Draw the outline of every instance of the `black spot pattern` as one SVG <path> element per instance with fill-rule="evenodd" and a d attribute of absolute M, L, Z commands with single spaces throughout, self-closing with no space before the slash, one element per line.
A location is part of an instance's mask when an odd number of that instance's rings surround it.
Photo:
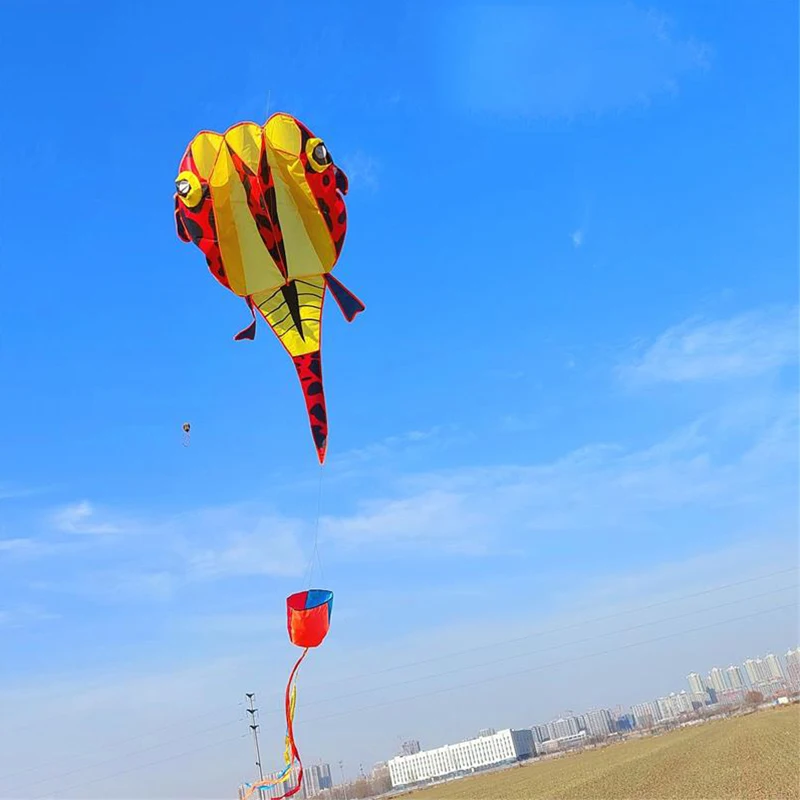
<path fill-rule="evenodd" d="M 327 422 L 326 412 L 322 404 L 316 404 L 309 410 L 309 414 L 316 419 L 323 423 Z"/>
<path fill-rule="evenodd" d="M 195 220 L 188 216 L 183 216 L 183 223 L 186 231 L 194 244 L 198 244 L 203 238 L 203 230 L 200 224 Z"/>

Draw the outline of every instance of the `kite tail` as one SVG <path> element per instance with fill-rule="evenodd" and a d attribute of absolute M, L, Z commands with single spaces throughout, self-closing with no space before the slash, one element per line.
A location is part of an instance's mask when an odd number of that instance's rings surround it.
<path fill-rule="evenodd" d="M 285 707 L 287 727 L 286 740 L 286 752 L 298 766 L 298 776 L 297 785 L 284 794 L 279 800 L 290 797 L 298 792 L 302 786 L 304 770 L 300 756 L 296 746 L 293 730 L 293 722 L 295 706 L 296 688 L 295 682 L 298 669 L 309 651 L 306 647 L 295 664 L 290 675 L 285 694 Z"/>
<path fill-rule="evenodd" d="M 320 350 L 292 357 L 303 389 L 311 430 L 320 464 L 324 463 L 326 451 L 328 434 L 328 425 L 325 399 L 322 380 L 321 357 Z"/>
<path fill-rule="evenodd" d="M 253 784 L 245 784 L 247 790 L 244 794 L 244 800 L 248 800 L 256 793 L 260 794 L 260 790 L 274 787 L 289 780 L 291 770 L 296 762 L 298 769 L 297 785 L 293 787 L 274 800 L 284 800 L 296 794 L 302 786 L 304 771 L 301 759 L 294 740 L 293 725 L 296 697 L 296 675 L 301 664 L 310 649 L 306 647 L 292 669 L 286 688 L 285 696 L 286 731 L 284 757 L 285 767 L 279 775 Z"/>

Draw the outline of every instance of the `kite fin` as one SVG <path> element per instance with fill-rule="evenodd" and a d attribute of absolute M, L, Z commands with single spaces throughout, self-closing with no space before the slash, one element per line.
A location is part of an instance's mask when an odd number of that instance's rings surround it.
<path fill-rule="evenodd" d="M 325 398 L 323 389 L 320 351 L 316 350 L 310 353 L 292 356 L 304 394 L 312 435 L 320 464 L 324 463 L 327 445 L 328 427 Z"/>
<path fill-rule="evenodd" d="M 328 272 L 324 276 L 326 284 L 345 318 L 348 322 L 352 322 L 356 315 L 365 310 L 365 306 L 363 302 L 351 292 L 339 281 Z"/>
<path fill-rule="evenodd" d="M 252 316 L 252 323 L 237 333 L 234 337 L 234 341 L 240 341 L 245 339 L 254 340 L 256 333 L 256 318 L 252 300 L 248 295 L 245 299 Z"/>

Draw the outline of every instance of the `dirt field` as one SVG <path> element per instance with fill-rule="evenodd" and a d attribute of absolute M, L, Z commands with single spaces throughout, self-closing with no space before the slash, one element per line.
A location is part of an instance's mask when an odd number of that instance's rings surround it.
<path fill-rule="evenodd" d="M 403 797 L 418 800 L 791 800 L 800 799 L 800 707 L 794 706 L 766 710 L 744 717 L 712 722 L 650 738 L 625 742 L 599 750 L 578 753 L 489 775 L 465 779 L 427 790 L 416 791 Z"/>

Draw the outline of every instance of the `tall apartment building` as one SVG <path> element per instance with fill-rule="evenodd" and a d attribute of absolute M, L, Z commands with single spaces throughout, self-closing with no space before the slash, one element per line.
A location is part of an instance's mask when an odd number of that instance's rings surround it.
<path fill-rule="evenodd" d="M 420 744 L 418 740 L 408 740 L 403 742 L 401 746 L 401 755 L 407 755 L 405 756 L 413 755 L 421 751 Z"/>
<path fill-rule="evenodd" d="M 586 731 L 589 736 L 608 736 L 615 730 L 614 721 L 609 710 L 605 709 L 598 709 L 600 710 L 591 711 L 583 715 L 586 726 Z"/>
<path fill-rule="evenodd" d="M 707 680 L 708 685 L 713 689 L 718 696 L 725 693 L 730 688 L 726 679 L 726 675 L 724 671 L 718 667 L 713 667 L 709 673 Z"/>
<path fill-rule="evenodd" d="M 770 682 L 785 682 L 786 676 L 783 667 L 778 657 L 772 653 L 768 653 L 764 658 L 765 669 Z"/>
<path fill-rule="evenodd" d="M 330 764 L 322 763 L 317 765 L 309 765 L 304 768 L 304 787 L 306 791 L 306 796 L 310 798 L 324 790 L 332 788 L 333 784 Z"/>
<path fill-rule="evenodd" d="M 550 740 L 550 734 L 548 726 L 545 724 L 543 725 L 535 725 L 531 728 L 534 740 L 538 745 L 544 742 Z"/>
<path fill-rule="evenodd" d="M 636 728 L 649 728 L 661 721 L 662 717 L 657 703 L 651 702 L 645 702 L 631 706 L 631 710 Z"/>
<path fill-rule="evenodd" d="M 706 691 L 707 689 L 705 681 L 701 675 L 693 672 L 687 676 L 687 680 L 689 687 L 691 693 L 700 697 L 706 696 Z"/>
<path fill-rule="evenodd" d="M 789 683 L 794 690 L 800 690 L 800 645 L 797 648 L 788 650 L 785 656 L 787 667 L 787 672 Z"/>
<path fill-rule="evenodd" d="M 765 663 L 760 657 L 756 659 L 747 659 L 744 663 L 745 671 L 752 686 L 757 688 L 762 687 L 769 682 L 770 678 L 768 669 Z"/>
<path fill-rule="evenodd" d="M 549 739 L 553 740 L 565 738 L 578 734 L 581 729 L 577 718 L 572 716 L 565 718 L 562 717 L 547 723 L 549 735 Z"/>
<path fill-rule="evenodd" d="M 736 665 L 730 665 L 725 671 L 728 684 L 732 690 L 744 690 L 746 686 L 740 667 Z"/>

